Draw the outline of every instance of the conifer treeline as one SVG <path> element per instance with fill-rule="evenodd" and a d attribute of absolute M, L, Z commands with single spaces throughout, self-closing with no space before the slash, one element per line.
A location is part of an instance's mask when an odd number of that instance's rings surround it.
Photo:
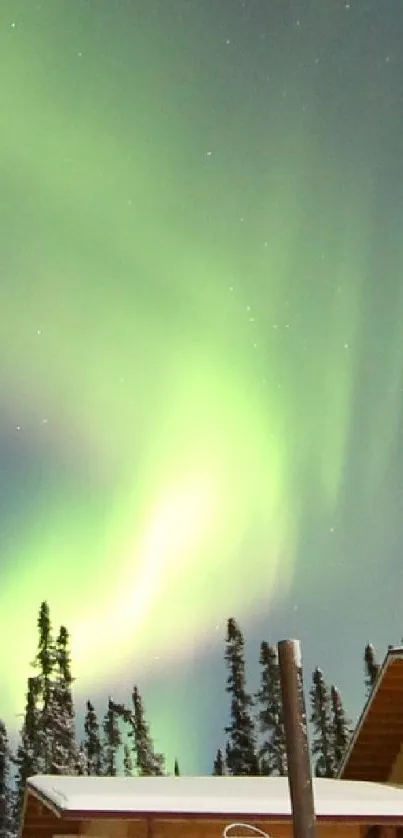
<path fill-rule="evenodd" d="M 245 670 L 244 639 L 241 629 L 234 619 L 230 618 L 228 622 L 225 655 L 228 672 L 226 691 L 230 696 L 230 724 L 224 729 L 227 736 L 225 747 L 217 750 L 212 774 L 282 776 L 287 775 L 287 759 L 277 646 L 264 641 L 260 644 L 260 687 L 254 696 L 247 689 Z M 327 683 L 320 668 L 316 667 L 313 673 L 309 693 L 310 716 L 304 721 L 311 726 L 311 746 L 313 769 L 316 776 L 332 778 L 336 776 L 352 733 L 351 723 L 346 714 L 338 688 Z M 369 643 L 364 649 L 364 669 L 366 696 L 370 694 L 381 666 L 377 663 L 373 646 Z"/>
<path fill-rule="evenodd" d="M 37 622 L 38 634 L 38 646 L 32 666 L 34 672 L 28 679 L 24 717 L 16 752 L 12 753 L 4 723 L 0 721 L 0 838 L 10 838 L 17 833 L 27 777 L 37 774 L 88 775 L 113 776 L 117 774 L 151 776 L 161 776 L 165 773 L 164 756 L 155 751 L 145 714 L 141 695 L 137 686 L 133 687 L 130 706 L 115 702 L 110 696 L 104 717 L 99 720 L 93 703 L 87 699 L 82 740 L 77 739 L 76 722 L 72 691 L 73 680 L 71 668 L 69 632 L 63 625 L 54 638 L 48 603 L 42 602 Z M 179 774 L 179 766 L 176 760 L 174 773 Z"/>
<path fill-rule="evenodd" d="M 53 774 L 115 776 L 120 773 L 129 776 L 163 776 L 166 772 L 164 756 L 155 750 L 138 686 L 133 687 L 130 706 L 115 702 L 110 696 L 104 717 L 99 721 L 93 703 L 87 699 L 82 740 L 77 739 L 75 712 L 73 701 L 69 633 L 63 625 L 54 637 L 48 603 L 42 602 L 37 622 L 38 640 L 32 675 L 28 678 L 25 710 L 16 753 L 11 750 L 5 725 L 0 719 L 0 838 L 12 838 L 17 832 L 27 777 L 38 773 Z M 287 775 L 287 765 L 277 647 L 263 640 L 260 647 L 260 683 L 258 691 L 253 695 L 247 689 L 243 633 L 234 618 L 227 621 L 225 660 L 228 672 L 226 690 L 230 698 L 230 720 L 225 729 L 226 741 L 223 749 L 218 749 L 213 767 L 213 775 Z M 320 669 L 316 668 L 313 674 L 310 695 L 310 722 L 312 726 L 312 754 L 316 776 L 334 777 L 350 736 L 350 724 L 346 716 L 339 692 L 334 685 L 328 686 Z M 364 654 L 365 684 L 368 695 L 379 671 L 373 647 L 368 644 Z M 180 776 L 179 762 L 175 759 L 173 775 Z"/>

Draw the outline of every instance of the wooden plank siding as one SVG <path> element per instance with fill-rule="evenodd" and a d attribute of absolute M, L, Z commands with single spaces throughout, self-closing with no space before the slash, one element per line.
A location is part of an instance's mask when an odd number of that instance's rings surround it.
<path fill-rule="evenodd" d="M 148 821 L 123 821 L 97 820 L 87 823 L 82 821 L 81 834 L 90 838 L 222 838 L 223 831 L 228 824 L 228 819 L 212 819 L 212 820 L 192 818 L 187 819 L 163 820 L 154 817 Z M 361 824 L 344 822 L 322 822 L 318 826 L 318 838 L 362 838 L 363 831 Z M 256 826 L 272 838 L 292 838 L 293 833 L 291 821 L 279 823 L 269 821 L 255 820 L 248 819 L 248 823 Z M 251 834 L 238 829 L 234 831 L 234 835 L 250 838 Z M 66 833 L 68 830 L 68 823 L 66 823 Z"/>
<path fill-rule="evenodd" d="M 76 836 L 81 834 L 81 821 L 75 820 L 66 822 L 58 816 L 47 806 L 42 803 L 33 794 L 28 794 L 26 801 L 25 810 L 23 816 L 23 828 L 22 833 L 25 838 L 52 838 L 52 836 L 58 836 L 67 835 Z"/>
<path fill-rule="evenodd" d="M 389 783 L 394 784 L 403 785 L 403 744 L 402 744 L 393 764 L 388 780 Z M 403 833 L 401 837 L 403 838 Z M 402 701 L 403 703 L 403 696 Z"/>
<path fill-rule="evenodd" d="M 226 817 L 201 817 L 194 816 L 184 817 L 141 817 L 121 818 L 117 813 L 116 817 L 72 819 L 68 817 L 58 816 L 33 795 L 28 794 L 24 817 L 22 838 L 67 838 L 79 836 L 86 838 L 222 838 L 223 830 L 232 822 Z M 318 838 L 365 838 L 368 827 L 364 829 L 361 823 L 344 821 L 338 822 L 333 819 L 328 822 L 321 820 L 318 825 Z M 258 820 L 248 817 L 246 822 L 260 829 L 272 838 L 292 838 L 292 823 L 289 817 L 280 820 Z M 235 829 L 233 833 L 234 838 L 251 838 L 251 834 L 241 829 Z M 238 818 L 243 823 L 246 818 Z"/>
<path fill-rule="evenodd" d="M 392 650 L 381 671 L 378 680 L 364 710 L 345 761 L 340 769 L 339 778 L 347 780 L 361 780 L 379 782 L 403 782 L 403 757 L 399 757 L 403 743 L 403 649 L 396 652 Z"/>

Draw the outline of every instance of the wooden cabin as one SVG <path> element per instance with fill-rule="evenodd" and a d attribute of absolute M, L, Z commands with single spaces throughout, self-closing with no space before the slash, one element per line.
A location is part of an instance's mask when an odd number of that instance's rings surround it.
<path fill-rule="evenodd" d="M 391 647 L 388 651 L 370 695 L 359 720 L 351 741 L 339 770 L 339 778 L 345 780 L 362 780 L 386 783 L 403 784 L 403 647 Z"/>
<path fill-rule="evenodd" d="M 292 838 L 291 807 L 287 777 L 177 777 L 149 778 L 66 776 L 37 776 L 28 779 L 20 838 L 72 838 L 78 836 L 93 838 L 260 838 Z M 318 838 L 369 838 L 374 835 L 386 838 L 403 838 L 403 789 L 392 786 L 343 780 L 314 779 L 314 794 L 318 825 Z"/>

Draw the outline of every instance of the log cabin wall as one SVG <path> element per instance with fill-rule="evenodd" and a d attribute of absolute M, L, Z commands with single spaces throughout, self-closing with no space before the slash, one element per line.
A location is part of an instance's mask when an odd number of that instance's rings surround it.
<path fill-rule="evenodd" d="M 379 675 L 357 727 L 338 775 L 340 779 L 372 781 L 384 783 L 388 782 L 403 783 L 403 759 L 400 755 L 403 743 L 403 647 L 389 650 Z"/>
<path fill-rule="evenodd" d="M 222 838 L 223 830 L 231 821 L 227 820 L 195 820 L 191 822 L 184 822 L 154 821 L 152 833 L 152 838 Z M 360 838 L 360 828 L 358 824 L 330 822 L 326 823 L 318 823 L 318 838 Z M 260 829 L 271 838 L 293 838 L 293 830 L 291 821 L 283 822 L 255 821 L 247 818 L 247 822 Z M 233 829 L 232 833 L 233 837 L 242 835 L 246 838 L 251 838 L 251 832 Z M 239 822 L 245 822 L 244 818 L 239 818 Z"/>
<path fill-rule="evenodd" d="M 361 838 L 403 838 L 403 826 L 393 826 L 389 825 L 385 826 L 375 825 L 370 827 L 366 826 L 361 828 Z"/>
<path fill-rule="evenodd" d="M 81 825 L 80 821 L 67 821 L 62 818 L 57 817 L 53 811 L 29 793 L 26 803 L 22 828 L 22 838 L 63 838 L 68 835 L 71 838 L 77 838 L 81 833 Z"/>
<path fill-rule="evenodd" d="M 87 838 L 222 838 L 223 830 L 232 821 L 218 819 L 210 820 L 205 818 L 201 819 L 194 818 L 185 820 L 176 818 L 172 820 L 153 818 L 148 822 L 141 820 L 108 820 L 100 819 L 81 823 L 81 834 Z M 322 822 L 318 824 L 318 838 L 362 838 L 362 828 L 360 824 L 345 822 L 333 822 Z M 293 831 L 291 822 L 281 822 L 253 821 L 247 818 L 247 822 L 259 828 L 271 838 L 292 838 Z M 232 831 L 234 838 L 242 835 L 246 838 L 251 838 L 251 833 L 237 829 Z M 241 817 L 239 821 L 245 821 Z"/>
<path fill-rule="evenodd" d="M 101 819 L 82 821 L 81 831 L 81 835 L 87 838 L 147 838 L 147 824 L 145 820 L 137 821 L 133 821 L 125 819 L 116 819 Z"/>
<path fill-rule="evenodd" d="M 395 758 L 390 774 L 388 778 L 388 783 L 395 784 L 403 785 L 403 744 L 402 744 L 396 758 Z"/>

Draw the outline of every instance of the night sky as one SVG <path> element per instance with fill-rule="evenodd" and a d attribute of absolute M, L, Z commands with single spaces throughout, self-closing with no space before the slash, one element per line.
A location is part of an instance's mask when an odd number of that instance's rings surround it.
<path fill-rule="evenodd" d="M 362 658 L 365 642 L 372 640 L 381 654 L 403 635 L 403 9 L 402 0 L 37 0 L 1 0 L 0 17 L 0 689 L 2 713 L 12 730 L 19 726 L 26 679 L 35 650 L 35 623 L 40 601 L 48 598 L 55 624 L 66 623 L 71 631 L 78 706 L 90 696 L 103 714 L 108 693 L 124 700 L 135 681 L 142 691 L 158 747 L 179 759 L 182 772 L 210 771 L 227 713 L 223 651 L 226 617 L 237 616 L 246 636 L 252 689 L 257 687 L 258 641 L 294 636 L 302 639 L 307 679 L 316 663 L 339 688 L 354 719 L 364 699 Z"/>

